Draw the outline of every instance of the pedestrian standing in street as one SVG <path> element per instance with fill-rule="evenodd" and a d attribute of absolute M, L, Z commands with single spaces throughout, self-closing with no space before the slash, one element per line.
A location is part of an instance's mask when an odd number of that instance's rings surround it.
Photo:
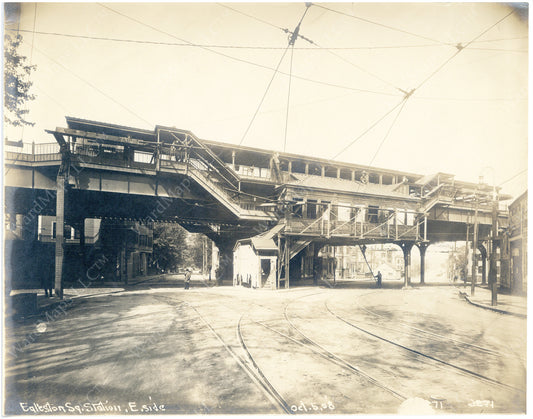
<path fill-rule="evenodd" d="M 382 275 L 380 271 L 379 270 L 376 276 L 377 283 L 377 287 L 380 288 L 382 287 Z"/>
<path fill-rule="evenodd" d="M 190 268 L 187 268 L 185 274 L 184 288 L 187 289 L 189 289 L 191 276 L 192 276 L 192 273 Z"/>
<path fill-rule="evenodd" d="M 45 271 L 43 278 L 42 276 L 41 283 L 43 288 L 45 292 L 45 296 L 48 297 L 52 297 L 53 295 L 54 277 L 53 279 L 52 273 L 47 274 Z"/>

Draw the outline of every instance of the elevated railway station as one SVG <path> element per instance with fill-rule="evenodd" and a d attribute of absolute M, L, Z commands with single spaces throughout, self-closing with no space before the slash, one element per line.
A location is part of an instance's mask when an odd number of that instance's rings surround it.
<path fill-rule="evenodd" d="M 177 222 L 190 231 L 207 235 L 219 247 L 221 276 L 235 284 L 247 283 L 270 288 L 289 287 L 290 279 L 313 273 L 319 250 L 326 245 L 360 246 L 383 243 L 395 243 L 404 251 L 405 285 L 409 279 L 410 253 L 413 246 L 419 247 L 421 257 L 421 281 L 424 282 L 424 254 L 429 244 L 444 241 L 473 241 L 484 257 L 502 247 L 503 231 L 507 224 L 507 213 L 498 209 L 498 201 L 511 198 L 487 184 L 457 181 L 452 174 L 441 173 L 422 175 L 199 139 L 192 132 L 171 127 L 156 126 L 154 130 L 144 130 L 112 124 L 66 117 L 67 126 L 46 131 L 55 141 L 44 144 L 24 144 L 21 149 L 7 149 L 5 157 L 6 174 L 5 179 L 6 215 L 16 218 L 17 213 L 28 231 L 37 231 L 38 216 L 55 216 L 57 225 L 69 225 L 78 230 L 83 244 L 85 218 L 133 220 L 145 225 L 162 222 Z M 64 231 L 58 227 L 55 236 L 55 286 L 57 294 L 62 292 L 66 265 Z M 31 233 L 28 240 L 35 240 L 35 234 Z"/>

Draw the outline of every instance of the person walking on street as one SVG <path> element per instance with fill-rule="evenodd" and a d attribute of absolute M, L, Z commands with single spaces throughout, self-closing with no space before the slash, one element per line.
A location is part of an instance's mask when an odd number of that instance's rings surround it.
<path fill-rule="evenodd" d="M 379 270 L 376 276 L 377 283 L 377 287 L 380 288 L 382 287 L 382 275 L 380 271 Z"/>
<path fill-rule="evenodd" d="M 185 289 L 189 289 L 191 276 L 192 276 L 192 273 L 190 268 L 187 268 L 185 274 L 184 287 Z"/>

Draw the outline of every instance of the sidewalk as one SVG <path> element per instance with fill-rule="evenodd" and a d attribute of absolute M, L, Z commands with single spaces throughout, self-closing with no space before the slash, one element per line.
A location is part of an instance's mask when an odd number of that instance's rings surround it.
<path fill-rule="evenodd" d="M 498 293 L 496 306 L 491 305 L 491 290 L 483 286 L 477 286 L 475 290 L 474 296 L 470 296 L 470 284 L 465 288 L 457 286 L 457 288 L 466 301 L 473 305 L 486 309 L 523 318 L 527 318 L 527 296 L 511 295 Z"/>
<path fill-rule="evenodd" d="M 46 297 L 43 289 L 29 289 L 11 290 L 9 297 L 22 294 L 35 294 L 37 306 L 36 309 L 40 312 L 52 309 L 62 301 L 69 300 L 81 297 L 88 297 L 125 291 L 125 289 L 146 282 L 163 277 L 165 275 L 159 274 L 134 278 L 132 282 L 127 285 L 122 282 L 102 282 L 93 283 L 86 287 L 81 286 L 74 288 L 68 287 L 64 289 L 64 299 L 62 300 L 56 296 Z M 8 308 L 7 315 L 10 316 L 11 307 Z M 36 311 L 33 315 L 40 315 Z"/>

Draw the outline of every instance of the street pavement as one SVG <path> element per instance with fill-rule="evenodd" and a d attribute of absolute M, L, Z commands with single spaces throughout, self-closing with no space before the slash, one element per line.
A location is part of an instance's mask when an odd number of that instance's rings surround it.
<path fill-rule="evenodd" d="M 462 288 L 435 283 L 403 289 L 401 281 L 385 281 L 382 289 L 376 289 L 374 281 L 325 281 L 314 287 L 307 283 L 278 291 L 218 286 L 195 275 L 190 290 L 183 290 L 183 275 L 156 276 L 128 285 L 68 290 L 63 301 L 38 295 L 41 314 L 18 319 L 7 317 L 6 330 L 4 414 L 127 414 L 284 413 L 262 382 L 264 377 L 286 403 L 286 408 L 295 413 L 314 413 L 312 406 L 324 413 L 525 413 L 526 322 L 524 318 L 484 309 L 465 300 Z M 500 295 L 498 308 L 518 311 L 526 305 L 523 297 Z M 478 287 L 471 302 L 486 303 L 488 290 Z"/>

